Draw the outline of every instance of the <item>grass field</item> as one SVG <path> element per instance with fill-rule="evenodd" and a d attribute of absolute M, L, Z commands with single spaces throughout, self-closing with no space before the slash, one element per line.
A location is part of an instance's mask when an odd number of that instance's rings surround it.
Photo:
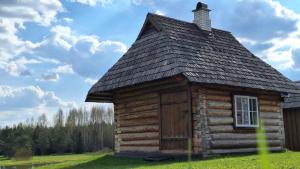
<path fill-rule="evenodd" d="M 244 168 L 251 169 L 255 169 L 260 168 L 257 155 L 239 156 L 235 156 L 221 157 L 205 160 L 201 160 L 193 161 L 189 163 L 185 161 L 152 162 L 146 162 L 141 159 L 119 158 L 112 156 L 112 154 L 108 152 L 101 152 L 97 153 L 91 153 L 76 155 L 48 156 L 35 157 L 28 161 L 16 161 L 4 159 L 3 157 L 0 157 L 0 166 L 10 166 L 32 164 L 41 164 L 45 163 L 49 164 L 37 168 L 39 169 L 149 169 L 186 169 L 191 168 L 196 169 L 200 168 L 211 169 L 223 169 L 227 168 L 238 169 Z M 300 168 L 300 152 L 287 152 L 283 153 L 278 153 L 270 154 L 268 157 L 272 169 L 295 169 Z"/>

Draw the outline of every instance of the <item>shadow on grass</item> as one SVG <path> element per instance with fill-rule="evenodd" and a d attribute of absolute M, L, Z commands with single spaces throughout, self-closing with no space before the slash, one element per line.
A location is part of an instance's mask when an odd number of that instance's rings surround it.
<path fill-rule="evenodd" d="M 164 167 L 164 166 L 176 163 L 178 164 L 181 163 L 186 163 L 188 164 L 186 159 L 177 159 L 169 160 L 161 162 L 147 162 L 145 161 L 141 158 L 134 158 L 118 157 L 111 155 L 104 155 L 94 160 L 68 167 L 62 168 L 65 169 L 132 169 L 140 167 L 147 168 L 158 166 L 159 167 Z M 193 158 L 192 162 L 207 161 L 220 159 L 237 158 L 253 156 L 255 159 L 259 157 L 257 153 L 245 153 L 243 154 L 216 156 L 205 159 L 197 158 Z M 275 154 L 279 154 L 283 152 L 278 152 L 276 153 L 272 153 Z"/>
<path fill-rule="evenodd" d="M 120 157 L 116 157 L 112 155 L 106 155 L 101 157 L 100 157 L 95 160 L 90 161 L 73 166 L 64 168 L 65 169 L 107 169 L 130 169 L 138 167 L 145 167 L 150 166 L 163 164 L 158 162 L 153 163 L 151 162 L 147 162 L 142 159 L 130 158 Z"/>

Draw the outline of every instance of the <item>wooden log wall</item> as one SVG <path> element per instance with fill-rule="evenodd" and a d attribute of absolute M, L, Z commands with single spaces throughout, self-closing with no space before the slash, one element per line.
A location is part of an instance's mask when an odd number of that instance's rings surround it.
<path fill-rule="evenodd" d="M 159 97 L 159 93 L 150 93 L 137 96 L 133 96 L 122 94 L 117 96 L 115 104 L 115 118 L 116 122 L 115 147 L 116 152 L 133 151 L 154 152 L 159 150 L 159 108 L 160 104 Z"/>
<path fill-rule="evenodd" d="M 115 133 L 115 153 L 130 152 L 155 153 L 160 152 L 160 93 L 163 91 L 171 91 L 175 90 L 179 88 L 186 88 L 186 82 L 179 78 L 175 79 L 168 79 L 164 81 L 157 82 L 121 90 L 115 93 L 114 99 L 115 117 L 116 126 Z"/>
<path fill-rule="evenodd" d="M 272 93 L 238 90 L 230 88 L 219 88 L 197 87 L 193 87 L 192 90 L 193 122 L 193 140 L 194 152 L 198 153 L 202 151 L 203 155 L 235 153 L 244 153 L 257 151 L 256 133 L 254 129 L 249 129 L 235 128 L 234 121 L 234 117 L 232 95 L 233 92 L 245 92 L 257 95 L 259 102 L 260 118 L 263 122 L 266 130 L 267 142 L 271 150 L 283 150 L 284 146 L 284 133 L 283 120 L 280 96 L 278 93 Z"/>

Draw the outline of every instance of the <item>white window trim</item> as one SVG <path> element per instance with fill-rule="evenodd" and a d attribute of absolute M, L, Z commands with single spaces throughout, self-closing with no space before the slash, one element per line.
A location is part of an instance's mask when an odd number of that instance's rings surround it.
<path fill-rule="evenodd" d="M 257 97 L 242 95 L 234 95 L 234 101 L 235 111 L 234 109 L 235 117 L 235 126 L 238 127 L 240 127 L 255 128 L 259 127 L 259 113 L 260 115 L 258 106 L 259 104 L 258 99 Z M 257 118 L 257 123 L 258 124 L 254 125 L 249 124 L 251 123 L 249 119 L 249 123 L 248 125 L 244 124 L 238 124 L 237 113 L 237 108 L 236 99 L 237 97 L 242 98 L 246 98 L 248 101 L 248 116 L 250 119 L 250 101 L 248 100 L 253 99 L 257 100 L 256 101 Z"/>

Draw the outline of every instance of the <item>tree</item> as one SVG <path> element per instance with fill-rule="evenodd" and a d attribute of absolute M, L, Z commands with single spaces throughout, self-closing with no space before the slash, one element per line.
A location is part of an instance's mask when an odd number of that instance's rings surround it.
<path fill-rule="evenodd" d="M 65 119 L 63 110 L 59 109 L 55 116 L 53 126 L 48 122 L 46 114 L 43 114 L 36 119 L 27 120 L 25 124 L 20 123 L 10 127 L 0 128 L 0 154 L 8 157 L 12 157 L 18 152 L 23 152 L 23 150 L 32 150 L 34 154 L 39 155 L 53 154 L 70 153 L 80 153 L 90 151 L 97 151 L 102 149 L 105 147 L 113 148 L 114 143 L 113 138 L 114 125 L 113 122 L 113 112 L 112 108 L 94 107 L 89 112 L 86 108 L 73 109 L 69 110 Z"/>
<path fill-rule="evenodd" d="M 60 108 L 55 116 L 54 121 L 55 128 L 56 127 L 60 128 L 64 126 L 64 116 L 62 108 L 61 110 Z"/>
<path fill-rule="evenodd" d="M 42 127 L 46 127 L 48 124 L 48 122 L 46 114 L 45 113 L 43 114 L 42 115 L 38 117 L 38 120 L 37 125 Z"/>
<path fill-rule="evenodd" d="M 44 155 L 48 153 L 50 146 L 49 133 L 49 129 L 46 127 L 41 126 L 37 125 L 34 130 L 32 139 L 33 141 L 33 148 L 34 154 L 40 155 Z"/>

